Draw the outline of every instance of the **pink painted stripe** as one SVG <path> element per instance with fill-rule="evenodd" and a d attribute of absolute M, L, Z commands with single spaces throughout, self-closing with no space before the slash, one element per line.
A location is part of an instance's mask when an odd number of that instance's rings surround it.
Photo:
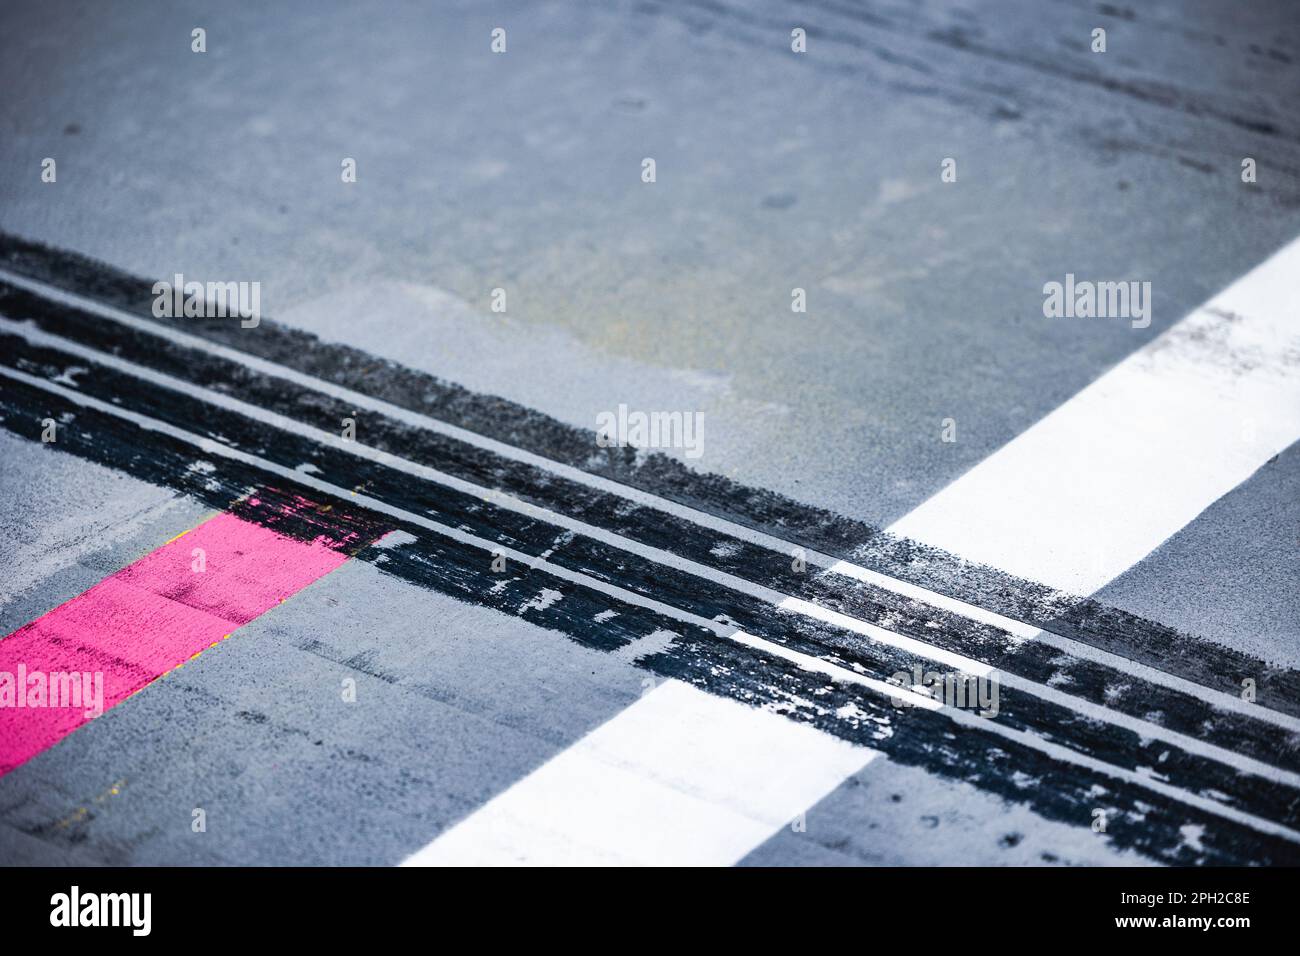
<path fill-rule="evenodd" d="M 286 537 L 246 519 L 225 512 L 169 542 L 0 641 L 0 776 L 50 747 L 93 718 L 93 707 L 51 706 L 17 706 L 32 702 L 34 689 L 45 681 L 31 675 L 102 673 L 102 700 L 105 711 L 344 563 L 349 556 L 324 536 L 310 543 Z M 195 548 L 205 551 L 205 571 L 193 570 Z M 19 673 L 26 673 L 26 695 L 18 684 Z"/>

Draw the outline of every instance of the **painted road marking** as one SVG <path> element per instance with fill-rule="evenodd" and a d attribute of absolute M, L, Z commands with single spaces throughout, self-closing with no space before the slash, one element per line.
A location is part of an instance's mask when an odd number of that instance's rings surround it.
<path fill-rule="evenodd" d="M 219 514 L 162 546 L 0 640 L 0 701 L 5 701 L 5 675 L 101 674 L 102 708 L 107 710 L 189 660 L 348 560 L 347 556 L 323 541 L 303 542 L 279 535 L 254 522 L 229 514 Z M 49 697 L 38 707 L 20 706 L 15 695 L 0 710 L 0 776 L 42 752 L 95 717 L 85 707 L 51 706 Z M 203 572 L 195 571 L 195 549 L 202 549 Z M 14 683 L 12 695 L 28 690 Z"/>
<path fill-rule="evenodd" d="M 896 523 L 889 531 L 1075 594 L 1092 594 L 1145 557 L 1215 501 L 1251 476 L 1265 462 L 1300 438 L 1300 243 L 1297 239 L 1237 281 Z"/>
<path fill-rule="evenodd" d="M 459 827 L 405 860 L 404 865 L 696 865 L 741 855 L 776 829 L 792 824 L 803 809 L 822 798 L 878 754 L 774 714 L 743 707 L 683 683 L 672 680 L 649 691 L 640 702 L 593 731 L 522 782 L 495 797 Z M 641 828 L 640 820 L 664 816 L 689 822 L 696 841 L 661 840 L 657 831 Z M 748 752 L 735 748 L 737 739 L 756 749 Z M 580 792 L 571 789 L 573 779 L 585 781 Z M 779 763 L 780 773 L 767 772 Z M 761 792 L 761 802 L 749 797 Z"/>

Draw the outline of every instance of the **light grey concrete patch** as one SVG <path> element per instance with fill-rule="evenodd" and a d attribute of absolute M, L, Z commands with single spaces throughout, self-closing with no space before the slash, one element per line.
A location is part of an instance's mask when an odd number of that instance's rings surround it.
<path fill-rule="evenodd" d="M 345 287 L 291 308 L 276 318 L 314 332 L 326 340 L 359 343 L 358 331 L 386 328 L 382 342 L 363 347 L 409 366 L 435 370 L 468 388 L 490 394 L 509 393 L 544 401 L 547 414 L 594 431 L 599 412 L 616 412 L 620 403 L 632 411 L 700 412 L 703 456 L 692 463 L 683 447 L 669 446 L 655 449 L 693 464 L 737 462 L 767 453 L 762 431 L 725 426 L 725 422 L 770 422 L 790 413 L 784 402 L 746 399 L 736 394 L 731 375 L 658 367 L 625 356 L 595 350 L 560 325 L 525 323 L 509 315 L 490 315 L 442 289 L 411 283 L 380 283 Z M 619 383 L 617 392 L 610 392 L 609 383 Z M 534 357 L 521 365 L 521 355 Z"/>

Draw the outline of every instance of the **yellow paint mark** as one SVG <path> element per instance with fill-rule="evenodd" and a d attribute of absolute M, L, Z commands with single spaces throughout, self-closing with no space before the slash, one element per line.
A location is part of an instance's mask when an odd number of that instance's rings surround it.
<path fill-rule="evenodd" d="M 212 519 L 223 512 L 213 510 L 206 513 L 200 521 L 195 525 L 179 533 L 164 543 L 165 545 L 174 542 Z"/>
<path fill-rule="evenodd" d="M 79 807 L 54 825 L 60 829 L 85 819 L 89 814 L 91 805 L 104 803 L 110 796 L 116 796 L 120 794 L 127 781 L 123 778 L 117 781 L 100 794 L 88 801 L 88 805 Z"/>

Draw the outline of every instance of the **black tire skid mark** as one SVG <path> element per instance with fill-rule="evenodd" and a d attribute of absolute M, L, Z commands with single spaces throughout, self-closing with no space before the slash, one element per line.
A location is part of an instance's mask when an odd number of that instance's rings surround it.
<path fill-rule="evenodd" d="M 432 535 L 420 526 L 389 521 L 392 525 L 413 535 L 419 545 L 404 545 L 390 550 L 366 549 L 383 555 L 382 569 L 412 582 L 472 602 L 494 607 L 507 613 L 518 613 L 540 586 L 549 586 L 565 595 L 565 600 L 553 607 L 564 607 L 566 618 L 555 627 L 581 643 L 606 650 L 626 645 L 629 641 L 612 641 L 607 631 L 608 622 L 594 627 L 594 616 L 611 607 L 610 597 L 596 592 L 577 615 L 572 613 L 581 602 L 570 599 L 578 589 L 568 582 L 534 571 L 524 578 L 510 581 L 503 590 L 492 587 L 500 583 L 500 577 L 490 573 L 483 550 Z M 233 498 L 248 501 L 247 489 L 256 488 L 265 511 L 288 514 L 281 527 L 286 528 L 304 512 L 293 505 L 303 499 L 323 499 L 316 490 L 298 489 L 282 492 L 287 507 L 276 507 L 276 499 L 267 496 L 266 485 L 281 481 L 278 477 L 269 479 L 252 468 L 240 466 L 231 470 L 237 474 L 214 483 L 212 476 L 198 482 L 208 495 L 205 499 L 218 508 Z M 71 403 L 20 383 L 13 383 L 15 391 L 25 391 L 37 410 L 27 410 L 25 436 L 36 440 L 39 434 L 39 418 L 55 409 L 61 417 L 71 413 L 110 421 L 95 423 L 96 430 L 106 425 L 137 432 L 135 445 L 147 448 L 165 437 L 103 414 L 83 409 L 73 412 Z M 146 453 L 132 448 L 128 461 L 137 466 L 135 474 L 159 484 L 170 485 L 179 473 L 182 491 L 194 486 L 200 474 L 188 467 L 194 460 L 194 452 L 186 454 L 182 443 L 167 438 L 165 444 L 173 445 L 170 467 L 158 468 L 158 462 L 146 462 Z M 1267 807 L 1263 815 L 1275 815 L 1279 808 L 1294 806 L 1294 794 L 1284 792 L 1251 778 L 1251 785 L 1240 796 L 1247 807 L 1262 802 Z M 677 619 L 651 615 L 651 620 L 641 628 L 638 636 L 664 630 L 695 635 L 697 646 L 712 646 L 723 639 L 702 628 L 685 627 Z M 195 410 L 185 406 L 188 400 L 173 393 L 170 397 L 150 395 L 146 403 L 165 418 L 174 417 L 194 422 Z M 1097 757 L 1131 769 L 1158 761 L 1145 761 L 1116 747 L 1114 736 L 1097 736 Z M 1234 771 L 1215 766 L 1216 773 L 1193 764 L 1189 769 L 1190 774 L 1203 782 L 1208 776 L 1230 792 L 1241 782 Z M 220 419 L 228 413 L 209 408 L 206 412 L 219 418 L 202 422 L 212 435 L 224 430 L 240 434 L 233 426 L 237 423 Z M 263 435 L 249 450 L 259 454 L 268 449 L 255 447 L 273 444 L 284 453 L 285 446 L 293 444 L 293 435 L 277 438 Z M 82 434 L 90 438 L 95 432 L 64 428 L 63 449 L 77 452 Z M 644 614 L 641 609 L 615 603 L 620 612 L 613 620 L 620 628 Z M 907 659 L 899 656 L 881 666 L 881 660 L 863 653 L 857 657 L 875 665 L 882 676 L 893 668 L 900 669 Z M 664 582 L 663 569 L 658 569 L 653 579 L 642 583 L 648 593 L 662 592 Z M 1042 718 L 1049 708 L 1028 697 L 1033 718 Z M 1087 722 L 1057 708 L 1081 731 L 1087 729 Z M 1191 758 L 1176 758 L 1173 762 L 1165 761 L 1164 767 L 1177 770 Z M 1021 727 L 1041 733 L 1038 720 L 1027 718 Z M 824 647 L 805 644 L 797 648 L 807 653 L 824 653 Z M 328 500 L 329 507 L 356 508 L 352 503 Z M 113 376 L 106 370 L 88 380 L 98 383 Z M 309 522 L 302 534 L 316 535 L 319 526 Z M 382 479 L 376 469 L 363 481 L 375 483 Z M 624 574 L 610 578 L 625 588 L 629 582 Z M 14 431 L 15 416 L 6 414 L 5 426 Z M 139 380 L 129 379 L 120 384 L 139 389 Z M 126 443 L 116 441 L 100 452 L 123 447 Z M 859 703 L 863 695 L 859 690 L 851 699 Z M 529 541 L 516 539 L 513 543 L 527 547 Z M 302 457 L 293 450 L 287 455 L 290 459 Z M 19 417 L 17 421 L 21 434 L 24 419 Z M 47 374 L 56 374 L 57 368 L 46 368 Z M 790 646 L 798 643 L 787 639 L 783 642 Z M 6 394 L 10 391 L 10 380 L 6 384 Z M 402 505 L 411 511 L 410 501 Z M 1061 740 L 1069 745 L 1068 735 Z M 743 608 L 732 607 L 743 614 Z M 525 522 L 535 527 L 539 523 Z"/>
<path fill-rule="evenodd" d="M 821 675 L 811 674 L 781 660 L 757 664 L 745 648 L 711 642 L 693 644 L 686 638 L 664 653 L 648 657 L 643 664 L 661 677 L 682 680 L 707 691 L 771 709 L 852 742 L 879 749 L 892 760 L 971 785 L 1029 809 L 1049 820 L 1089 828 L 1099 808 L 1106 816 L 1107 830 L 1096 835 L 1117 848 L 1133 850 L 1169 865 L 1296 865 L 1300 860 L 1300 846 L 1181 803 L 1128 782 L 1081 767 L 1065 764 L 1019 743 L 952 723 L 940 714 L 909 708 L 902 719 L 890 719 L 894 707 L 882 698 L 859 695 Z M 843 718 L 835 712 L 852 703 L 866 718 Z M 1188 840 L 1184 826 L 1203 829 L 1196 841 Z"/>
<path fill-rule="evenodd" d="M 597 448 L 592 434 L 497 396 L 483 395 L 346 345 L 322 342 L 317 336 L 263 318 L 257 330 L 243 330 L 228 319 L 152 319 L 152 282 L 87 257 L 0 232 L 0 265 L 20 274 L 92 298 L 148 320 L 219 343 L 566 464 L 860 565 L 909 583 L 976 604 L 1031 625 L 1168 672 L 1228 694 L 1240 695 L 1243 678 L 1255 680 L 1258 703 L 1300 717 L 1300 673 L 1105 605 L 967 561 L 945 551 L 895 537 L 861 522 L 720 476 L 695 472 L 675 459 L 656 453 L 638 456 L 632 448 Z"/>
<path fill-rule="evenodd" d="M 1153 717 L 1168 728 L 1290 769 L 1300 765 L 1296 736 L 1267 722 L 1219 709 L 1200 697 L 1182 693 L 1062 652 L 1042 643 L 1016 641 L 1003 631 L 870 585 L 846 580 L 838 588 L 824 576 L 793 573 L 786 555 L 728 536 L 452 439 L 374 414 L 364 418 L 363 439 L 370 446 L 598 526 L 736 576 L 898 632 L 1042 683 L 1054 683 L 1089 701 L 1145 720 Z M 327 431 L 354 412 L 346 403 L 287 381 L 258 374 L 245 366 L 165 341 L 114 323 L 95 322 L 87 314 L 57 306 L 0 282 L 0 311 L 13 319 L 34 321 L 42 329 Z M 175 414 L 170 420 L 183 426 L 204 419 L 197 404 L 194 419 Z M 63 360 L 57 351 L 35 350 L 53 367 Z M 16 338 L 8 348 L 15 354 L 35 354 Z M 151 413 L 174 410 L 167 400 L 151 404 Z M 565 551 L 605 546 L 580 540 Z M 706 609 L 689 608 L 709 618 L 733 610 L 711 613 Z M 238 429 L 208 429 L 209 438 Z M 574 565 L 576 570 L 598 567 L 593 556 L 591 565 Z M 279 443 L 263 441 L 260 448 L 277 448 Z M 642 571 L 639 580 L 649 580 L 655 575 Z M 125 391 L 132 379 L 119 377 Z M 629 565 L 645 561 L 629 555 Z M 351 475 L 335 483 L 357 480 Z M 515 537 L 516 547 L 528 543 Z"/>

